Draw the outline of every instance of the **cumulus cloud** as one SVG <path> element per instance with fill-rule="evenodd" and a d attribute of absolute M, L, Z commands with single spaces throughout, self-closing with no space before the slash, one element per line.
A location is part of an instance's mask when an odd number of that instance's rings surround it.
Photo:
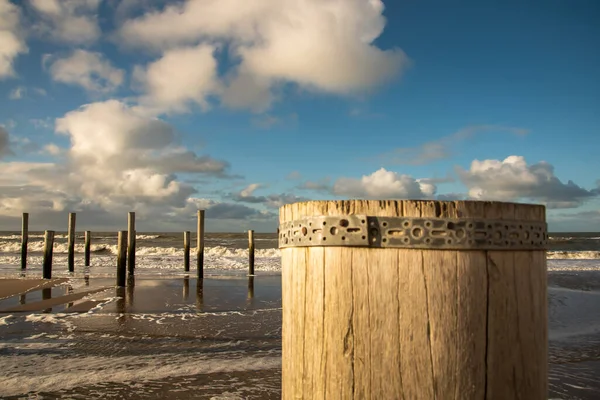
<path fill-rule="evenodd" d="M 38 18 L 31 28 L 41 36 L 46 37 L 59 42 L 75 45 L 91 44 L 99 38 L 101 33 L 97 16 L 100 0 L 29 0 L 28 2 L 31 8 L 39 18 Z"/>
<path fill-rule="evenodd" d="M 57 146 L 47 146 L 42 150 L 56 156 L 64 156 L 62 161 L 55 163 L 26 163 L 22 162 L 0 163 L 0 192 L 16 194 L 12 196 L 4 195 L 0 209 L 0 213 L 13 213 L 18 208 L 23 211 L 34 204 L 20 203 L 17 187 L 43 194 L 37 197 L 46 199 L 46 207 L 59 213 L 68 208 L 74 210 L 83 208 L 119 213 L 134 209 L 146 215 L 162 214 L 186 207 L 189 198 L 197 190 L 178 179 L 178 173 L 192 173 L 218 177 L 225 174 L 229 164 L 206 155 L 198 155 L 178 145 L 176 134 L 171 126 L 161 120 L 148 117 L 119 101 L 110 100 L 105 102 L 92 103 L 70 112 L 56 121 L 56 131 L 69 137 L 70 147 L 63 150 Z"/>
<path fill-rule="evenodd" d="M 55 59 L 50 66 L 49 70 L 53 80 L 67 84 L 80 86 L 92 93 L 108 93 L 113 91 L 119 87 L 123 82 L 124 78 L 124 71 L 115 67 L 100 53 L 78 49 L 74 51 L 67 57 Z"/>
<path fill-rule="evenodd" d="M 134 77 L 137 82 L 144 90 L 145 94 L 141 99 L 141 104 L 159 111 L 175 111 L 182 112 L 187 110 L 190 103 L 195 103 L 204 108 L 209 107 L 206 98 L 219 90 L 219 84 L 217 76 L 217 63 L 213 55 L 215 48 L 209 45 L 198 45 L 200 46 L 177 48 L 166 51 L 161 58 L 145 67 L 137 67 L 134 72 Z"/>
<path fill-rule="evenodd" d="M 234 0 L 206 1 L 187 0 L 183 2 L 169 5 L 161 10 L 155 10 L 125 21 L 118 32 L 119 42 L 127 46 L 139 46 L 164 51 L 166 56 L 185 49 L 195 48 L 198 60 L 192 59 L 196 67 L 203 70 L 210 63 L 206 54 L 199 55 L 208 43 L 226 44 L 232 60 L 238 60 L 238 65 L 228 72 L 223 82 L 222 100 L 225 105 L 236 108 L 247 108 L 257 111 L 265 111 L 273 100 L 273 88 L 288 82 L 294 83 L 306 89 L 341 95 L 347 95 L 368 91 L 392 79 L 409 64 L 408 58 L 400 49 L 382 50 L 372 44 L 384 29 L 383 4 L 380 0 L 292 0 L 286 1 L 272 0 L 240 1 Z M 169 97 L 197 99 L 198 93 L 205 93 L 206 79 L 196 79 L 169 91 Z M 196 92 L 191 93 L 190 83 L 197 86 Z"/>
<path fill-rule="evenodd" d="M 336 181 L 333 187 L 333 193 L 339 196 L 346 196 L 355 198 L 378 199 L 403 198 L 413 199 L 430 198 L 435 195 L 436 187 L 434 184 L 426 182 L 420 182 L 408 175 L 401 174 L 381 168 L 370 175 L 365 175 L 361 179 L 349 178 L 341 178 Z"/>
<path fill-rule="evenodd" d="M 392 152 L 383 154 L 381 157 L 386 163 L 401 165 L 425 165 L 440 160 L 449 158 L 453 155 L 452 150 L 458 143 L 480 134 L 488 133 L 505 134 L 511 134 L 521 136 L 528 134 L 529 130 L 522 128 L 498 125 L 473 125 L 461 129 L 452 134 L 433 141 L 426 142 L 419 146 L 413 147 L 403 147 L 394 149 Z"/>
<path fill-rule="evenodd" d="M 15 59 L 19 54 L 28 52 L 28 48 L 26 45 L 21 27 L 21 17 L 19 8 L 13 4 L 8 0 L 0 0 L 0 80 L 6 78 L 14 76 L 15 74 L 13 63 Z"/>
<path fill-rule="evenodd" d="M 548 208 L 572 208 L 581 205 L 585 200 L 598 195 L 597 190 L 587 190 L 577 185 L 570 180 L 566 183 L 561 182 L 554 174 L 554 167 L 550 164 L 543 161 L 529 166 L 524 157 L 514 155 L 502 160 L 474 160 L 468 171 L 457 166 L 456 171 L 460 179 L 469 190 L 469 197 L 480 200 L 496 200 L 513 201 L 523 199 L 546 204 Z"/>

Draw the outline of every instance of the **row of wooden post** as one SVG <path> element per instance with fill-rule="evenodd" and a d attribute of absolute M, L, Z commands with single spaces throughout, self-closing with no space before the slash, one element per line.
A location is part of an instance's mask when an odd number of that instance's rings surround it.
<path fill-rule="evenodd" d="M 124 286 L 126 270 L 130 275 L 134 275 L 135 267 L 136 240 L 135 219 L 135 212 L 128 212 L 128 231 L 118 231 L 117 268 L 117 286 Z M 204 210 L 198 210 L 197 217 L 197 245 L 196 249 L 197 261 L 197 279 L 203 279 L 204 275 Z M 47 230 L 44 236 L 43 267 L 43 279 L 50 279 L 52 274 L 52 265 L 54 238 L 55 231 Z M 76 213 L 69 213 L 68 234 L 68 272 L 74 272 L 75 262 L 75 237 Z M 25 271 L 27 264 L 28 228 L 29 214 L 23 212 L 22 227 L 21 260 L 21 269 Z M 249 275 L 253 276 L 255 272 L 255 261 L 254 230 L 248 230 L 249 248 Z M 190 272 L 190 253 L 191 231 L 184 231 L 184 268 L 185 272 Z M 85 267 L 90 266 L 91 241 L 91 231 L 85 231 Z"/>

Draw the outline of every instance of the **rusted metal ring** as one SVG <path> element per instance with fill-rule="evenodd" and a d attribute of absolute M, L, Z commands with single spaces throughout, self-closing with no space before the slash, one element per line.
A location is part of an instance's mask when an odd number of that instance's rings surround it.
<path fill-rule="evenodd" d="M 547 224 L 543 222 L 508 220 L 460 219 L 401 217 L 377 217 L 362 215 L 344 215 L 342 216 L 317 216 L 281 223 L 279 229 L 279 248 L 321 246 L 344 246 L 382 248 L 402 248 L 448 250 L 545 250 L 548 242 Z"/>

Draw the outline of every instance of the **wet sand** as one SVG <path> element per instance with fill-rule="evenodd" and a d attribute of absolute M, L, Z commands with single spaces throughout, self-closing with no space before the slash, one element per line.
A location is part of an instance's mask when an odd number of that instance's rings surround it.
<path fill-rule="evenodd" d="M 0 378 L 0 397 L 10 399 L 29 395 L 44 399 L 62 398 L 203 399 L 280 399 L 281 349 L 281 276 L 276 274 L 258 276 L 252 279 L 241 275 L 207 277 L 200 286 L 194 277 L 139 277 L 127 288 L 115 289 L 113 278 L 76 278 L 58 282 L 51 288 L 28 289 L 33 282 L 21 285 L 28 293 L 22 304 L 20 293 L 0 300 L 0 309 L 33 304 L 38 311 L 0 312 L 0 356 L 3 362 L 3 374 Z M 597 399 L 600 392 L 600 271 L 595 271 L 549 273 L 550 399 Z M 79 294 L 79 299 L 67 298 L 71 294 Z"/>

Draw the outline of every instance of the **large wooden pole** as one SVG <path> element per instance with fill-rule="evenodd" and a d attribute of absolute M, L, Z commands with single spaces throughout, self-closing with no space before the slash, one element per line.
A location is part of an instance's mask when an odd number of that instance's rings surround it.
<path fill-rule="evenodd" d="M 313 201 L 283 206 L 280 210 L 280 243 L 282 259 L 282 399 L 303 398 L 426 399 L 547 399 L 548 343 L 545 210 L 544 206 L 491 202 L 393 201 Z"/>
<path fill-rule="evenodd" d="M 127 248 L 128 257 L 127 262 L 127 267 L 129 275 L 134 275 L 135 265 L 136 239 L 135 218 L 135 212 L 128 212 L 128 225 Z"/>
<path fill-rule="evenodd" d="M 91 245 L 91 231 L 85 231 L 85 236 L 84 241 L 85 245 L 85 266 L 88 267 L 90 266 Z"/>
<path fill-rule="evenodd" d="M 68 268 L 69 272 L 74 272 L 75 258 L 75 237 L 76 217 L 76 213 L 69 213 L 68 226 Z"/>
<path fill-rule="evenodd" d="M 121 287 L 126 287 L 126 278 L 127 246 L 127 231 L 118 231 L 117 268 L 116 286 Z"/>
<path fill-rule="evenodd" d="M 197 246 L 196 250 L 197 256 L 197 275 L 198 279 L 203 279 L 204 275 L 203 273 L 204 265 L 204 224 L 205 210 L 197 210 Z"/>
<path fill-rule="evenodd" d="M 249 253 L 249 275 L 254 275 L 255 273 L 255 252 L 254 237 L 254 233 L 253 229 L 248 231 Z"/>
<path fill-rule="evenodd" d="M 22 213 L 22 226 L 21 249 L 21 270 L 25 270 L 27 265 L 27 260 L 28 238 L 28 227 L 29 213 Z"/>
<path fill-rule="evenodd" d="M 190 244 L 191 242 L 190 238 L 191 234 L 190 231 L 186 231 L 185 230 L 183 239 L 184 241 L 184 271 L 189 273 L 190 269 Z"/>
<path fill-rule="evenodd" d="M 52 261 L 53 255 L 54 233 L 56 232 L 49 230 L 45 230 L 44 241 L 43 266 L 43 279 L 51 279 L 52 275 Z"/>

